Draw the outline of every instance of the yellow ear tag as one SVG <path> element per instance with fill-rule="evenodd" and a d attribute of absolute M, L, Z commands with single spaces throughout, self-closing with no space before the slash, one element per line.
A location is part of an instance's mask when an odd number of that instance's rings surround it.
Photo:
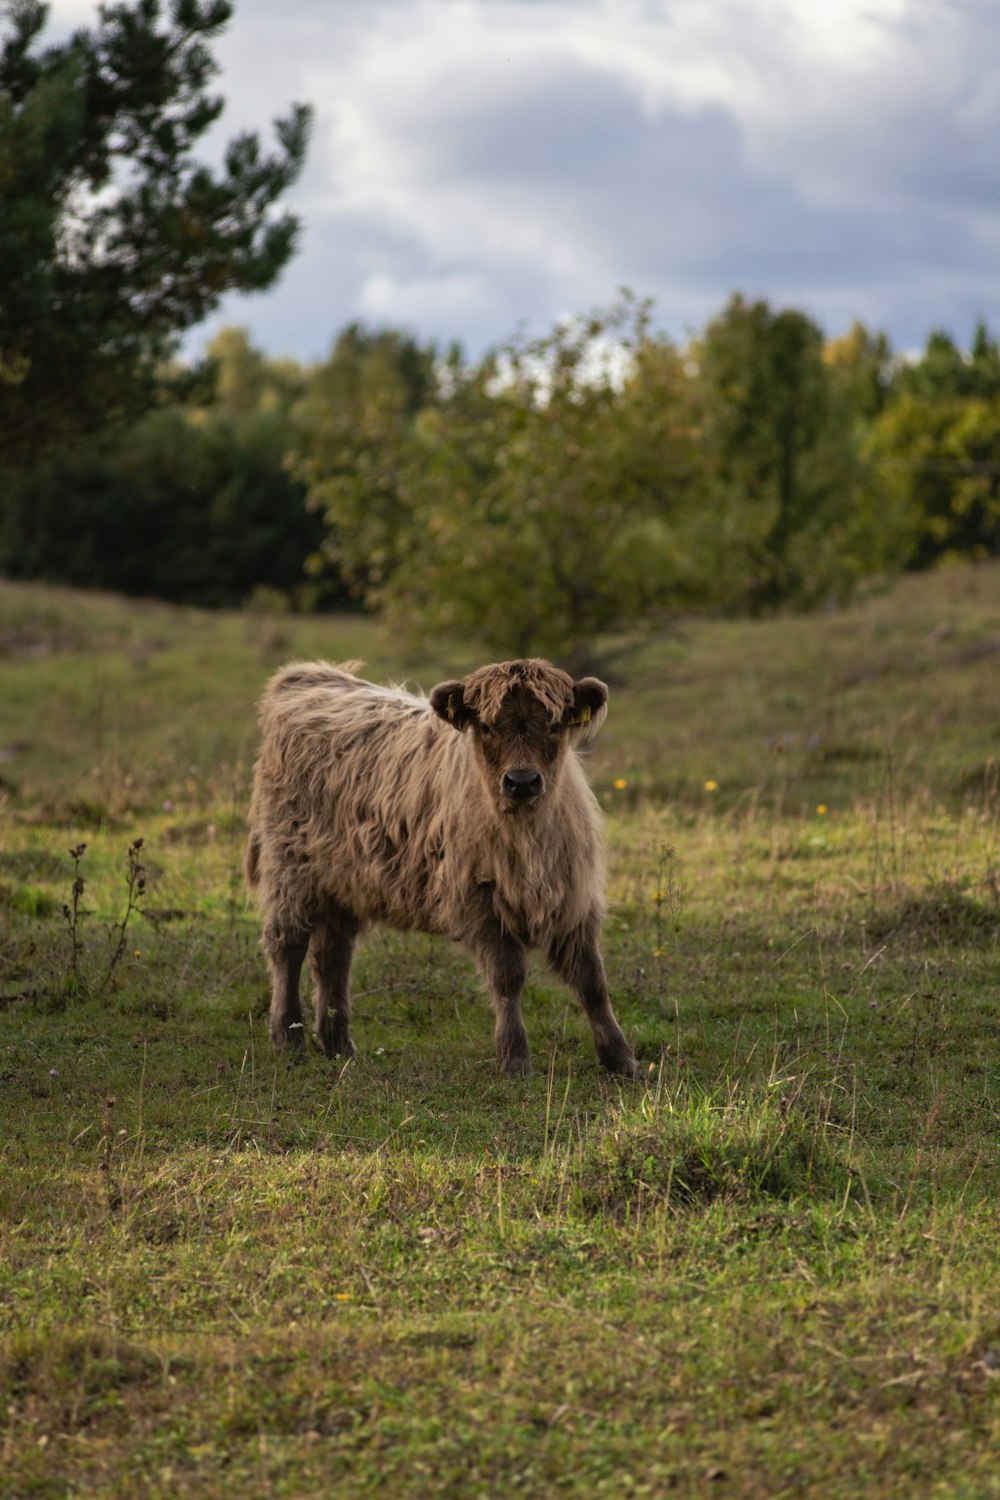
<path fill-rule="evenodd" d="M 585 706 L 578 717 L 568 720 L 569 727 L 576 727 L 587 723 L 591 718 L 591 707 Z"/>
<path fill-rule="evenodd" d="M 455 693 L 448 694 L 447 705 L 447 714 L 449 721 L 453 722 L 456 716 L 455 697 Z"/>

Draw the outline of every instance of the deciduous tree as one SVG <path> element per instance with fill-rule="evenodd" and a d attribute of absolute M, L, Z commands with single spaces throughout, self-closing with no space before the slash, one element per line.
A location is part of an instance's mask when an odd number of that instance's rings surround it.
<path fill-rule="evenodd" d="M 328 383 L 328 405 L 318 409 L 303 461 L 313 503 L 325 512 L 330 530 L 326 553 L 356 581 L 366 600 L 402 629 L 475 637 L 498 654 L 549 653 L 583 670 L 601 634 L 642 623 L 706 595 L 708 549 L 700 545 L 707 522 L 692 399 L 677 350 L 648 334 L 646 307 L 628 298 L 609 313 L 563 324 L 539 340 L 518 339 L 470 369 L 456 356 L 436 362 L 430 349 L 414 364 L 415 351 L 388 334 L 372 338 L 351 382 Z M 341 346 L 335 364 L 353 351 Z"/>
<path fill-rule="evenodd" d="M 847 592 L 859 576 L 878 570 L 884 560 L 866 489 L 861 432 L 848 385 L 833 378 L 821 329 L 801 310 L 773 310 L 766 301 L 748 302 L 737 294 L 720 315 L 710 322 L 696 346 L 704 413 L 703 441 L 719 503 L 748 541 L 749 575 L 745 603 L 764 609 L 785 603 L 809 604 Z"/>

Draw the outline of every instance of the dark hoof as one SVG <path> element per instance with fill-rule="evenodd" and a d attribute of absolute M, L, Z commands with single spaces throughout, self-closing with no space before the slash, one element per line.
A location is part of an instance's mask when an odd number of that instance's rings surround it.
<path fill-rule="evenodd" d="M 305 1030 L 302 1023 L 291 1023 L 286 1027 L 272 1028 L 271 1035 L 272 1041 L 275 1051 L 284 1054 L 289 1061 L 301 1061 L 305 1054 Z"/>
<path fill-rule="evenodd" d="M 601 1057 L 601 1062 L 608 1071 L 627 1079 L 635 1081 L 642 1081 L 646 1075 L 646 1070 L 632 1054 L 609 1058 Z"/>
<path fill-rule="evenodd" d="M 500 1064 L 503 1072 L 509 1077 L 515 1078 L 520 1077 L 526 1078 L 532 1075 L 532 1065 L 529 1056 L 517 1058 L 510 1058 Z"/>

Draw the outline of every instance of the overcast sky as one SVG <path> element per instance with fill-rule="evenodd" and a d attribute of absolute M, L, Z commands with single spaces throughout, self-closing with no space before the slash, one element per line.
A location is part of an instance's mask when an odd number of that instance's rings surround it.
<path fill-rule="evenodd" d="M 303 219 L 302 248 L 276 289 L 258 298 L 234 298 L 188 345 L 198 351 L 219 322 L 240 323 L 267 353 L 324 356 L 336 331 L 352 320 L 406 326 L 424 338 L 461 341 L 472 354 L 502 340 L 521 322 L 541 333 L 559 316 L 609 303 L 622 284 L 655 299 L 655 321 L 678 338 L 701 327 L 735 289 L 808 311 L 833 335 L 858 318 L 889 333 L 897 349 L 915 348 L 939 325 L 967 344 L 978 316 L 1000 331 L 1000 3 L 996 0 L 282 0 L 235 0 L 235 15 L 217 51 L 226 106 L 223 129 L 264 128 L 294 100 L 312 101 L 317 117 L 308 167 L 289 200 Z M 84 0 L 53 0 L 53 23 L 91 24 L 97 8 Z"/>

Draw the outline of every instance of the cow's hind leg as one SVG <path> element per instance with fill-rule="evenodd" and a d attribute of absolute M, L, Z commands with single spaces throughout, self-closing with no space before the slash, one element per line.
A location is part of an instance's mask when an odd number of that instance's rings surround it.
<path fill-rule="evenodd" d="M 470 945 L 481 968 L 495 1013 L 495 1048 L 498 1067 L 511 1076 L 529 1076 L 532 1070 L 527 1037 L 522 1018 L 521 999 L 527 973 L 527 961 L 524 947 L 501 929 L 499 922 L 493 919 L 483 925 Z"/>
<path fill-rule="evenodd" d="M 641 1078 L 641 1069 L 616 1019 L 610 1001 L 605 970 L 598 943 L 598 923 L 596 918 L 576 931 L 553 943 L 549 951 L 549 960 L 556 972 L 574 991 L 584 1010 L 590 1025 L 598 1058 L 609 1071 L 631 1078 Z"/>
<path fill-rule="evenodd" d="M 327 913 L 313 934 L 309 949 L 309 959 L 314 982 L 315 1034 L 327 1056 L 354 1057 L 356 1049 L 349 1033 L 351 1011 L 349 989 L 349 977 L 358 925 L 352 915 L 338 910 Z"/>
<path fill-rule="evenodd" d="M 291 930 L 273 919 L 266 921 L 262 941 L 272 980 L 269 1025 L 272 1042 L 277 1050 L 292 1049 L 300 1055 L 304 1049 L 305 1039 L 300 996 L 300 977 L 309 942 L 309 932 L 305 930 Z"/>

